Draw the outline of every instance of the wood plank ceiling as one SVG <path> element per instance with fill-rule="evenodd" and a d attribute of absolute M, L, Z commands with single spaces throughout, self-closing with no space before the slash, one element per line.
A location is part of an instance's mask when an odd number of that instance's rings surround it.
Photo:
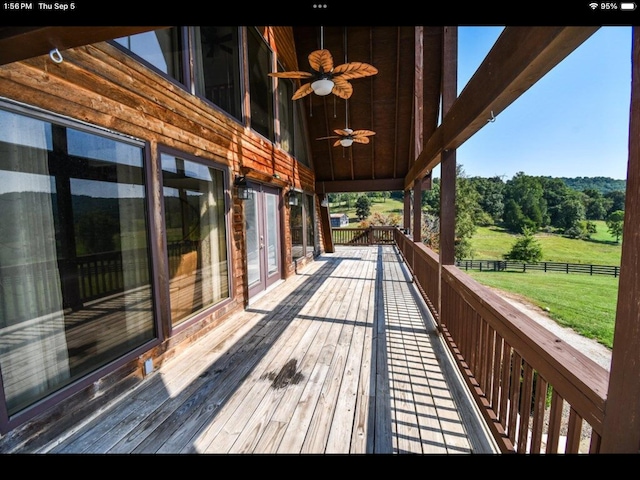
<path fill-rule="evenodd" d="M 420 146 L 424 135 L 423 130 L 430 133 L 435 129 L 439 113 L 442 47 L 442 27 L 386 26 L 379 27 L 367 26 L 344 27 L 340 26 L 293 26 L 299 70 L 311 72 L 307 55 L 322 46 L 331 52 L 335 66 L 345 63 L 362 62 L 371 64 L 378 69 L 377 75 L 349 80 L 353 87 L 353 94 L 347 101 L 334 95 L 322 97 L 312 94 L 295 101 L 305 103 L 310 142 L 317 189 L 320 193 L 362 191 L 403 190 L 405 178 L 417 156 L 416 137 Z M 333 146 L 335 139 L 316 140 L 320 138 L 335 135 L 334 129 L 369 129 L 375 132 L 368 144 L 354 143 L 351 147 Z M 421 35 L 425 37 L 424 46 L 419 39 Z M 415 97 L 416 77 L 418 90 Z"/>

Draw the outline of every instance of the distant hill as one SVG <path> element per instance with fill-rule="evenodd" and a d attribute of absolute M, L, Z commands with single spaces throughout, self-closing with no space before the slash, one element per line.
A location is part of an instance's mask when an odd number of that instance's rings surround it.
<path fill-rule="evenodd" d="M 615 179 L 607 177 L 575 177 L 571 178 L 563 177 L 559 177 L 568 187 L 578 191 L 582 191 L 588 189 L 593 189 L 598 191 L 603 194 L 613 191 L 626 191 L 626 180 Z"/>

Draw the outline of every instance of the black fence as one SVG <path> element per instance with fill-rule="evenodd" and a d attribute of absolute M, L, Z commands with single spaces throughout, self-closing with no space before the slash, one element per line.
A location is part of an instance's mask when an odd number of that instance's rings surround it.
<path fill-rule="evenodd" d="M 456 262 L 456 266 L 464 270 L 495 271 L 514 271 L 525 272 L 529 270 L 549 272 L 580 273 L 594 275 L 611 275 L 617 278 L 620 274 L 620 267 L 616 266 L 551 262 L 524 263 L 522 262 L 502 260 L 461 260 Z"/>

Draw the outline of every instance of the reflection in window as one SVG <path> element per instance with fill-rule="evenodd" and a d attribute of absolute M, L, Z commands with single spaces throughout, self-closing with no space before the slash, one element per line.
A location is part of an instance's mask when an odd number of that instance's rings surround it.
<path fill-rule="evenodd" d="M 4 388 L 4 399 L 11 416 L 156 337 L 152 303 L 142 147 L 1 110 L 0 111 L 0 226 L 0 330 L 0 367 Z"/>
<path fill-rule="evenodd" d="M 294 92 L 294 86 L 291 79 L 277 79 L 278 116 L 280 133 L 280 144 L 281 148 L 289 153 L 294 154 L 294 103 L 291 99 Z"/>
<path fill-rule="evenodd" d="M 315 209 L 315 197 L 312 195 L 305 195 L 306 203 L 306 213 L 305 217 L 306 225 L 307 237 L 306 239 L 307 251 L 315 252 Z"/>
<path fill-rule="evenodd" d="M 292 257 L 294 260 L 302 257 L 305 255 L 304 244 L 303 215 L 304 207 L 302 200 L 302 194 L 299 192 L 290 192 L 289 195 L 297 198 L 297 203 L 293 205 L 290 204 L 290 226 L 292 242 Z"/>
<path fill-rule="evenodd" d="M 114 40 L 119 44 L 126 48 L 162 72 L 184 84 L 184 76 L 182 72 L 182 47 L 179 27 L 172 27 L 119 38 Z"/>
<path fill-rule="evenodd" d="M 223 171 L 198 163 L 164 153 L 161 155 L 166 231 L 170 277 L 169 281 L 172 325 L 177 325 L 196 312 L 216 304 L 230 296 L 227 260 L 224 175 Z"/>
<path fill-rule="evenodd" d="M 238 46 L 238 27 L 206 26 L 194 27 L 195 35 L 195 62 L 196 68 L 195 79 L 196 93 L 206 98 L 236 118 L 241 120 L 240 61 L 240 56 Z"/>
<path fill-rule="evenodd" d="M 275 141 L 273 120 L 274 116 L 273 105 L 272 77 L 267 76 L 271 71 L 271 51 L 260 34 L 254 28 L 248 30 L 247 42 L 248 44 L 248 53 L 250 101 L 251 128 L 270 140 Z"/>

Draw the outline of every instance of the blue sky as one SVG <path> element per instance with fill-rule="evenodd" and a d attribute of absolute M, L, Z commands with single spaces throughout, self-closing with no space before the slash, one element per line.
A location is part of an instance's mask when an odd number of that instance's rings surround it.
<path fill-rule="evenodd" d="M 468 176 L 501 176 L 506 181 L 521 171 L 529 175 L 546 175 L 554 177 L 587 177 L 602 176 L 626 180 L 631 76 L 631 27 L 614 26 L 600 28 L 560 64 L 534 85 L 489 123 L 457 149 L 457 162 Z M 458 28 L 459 65 L 458 78 L 460 92 L 502 31 L 501 27 L 462 27 Z M 439 168 L 433 174 L 439 177 Z"/>

